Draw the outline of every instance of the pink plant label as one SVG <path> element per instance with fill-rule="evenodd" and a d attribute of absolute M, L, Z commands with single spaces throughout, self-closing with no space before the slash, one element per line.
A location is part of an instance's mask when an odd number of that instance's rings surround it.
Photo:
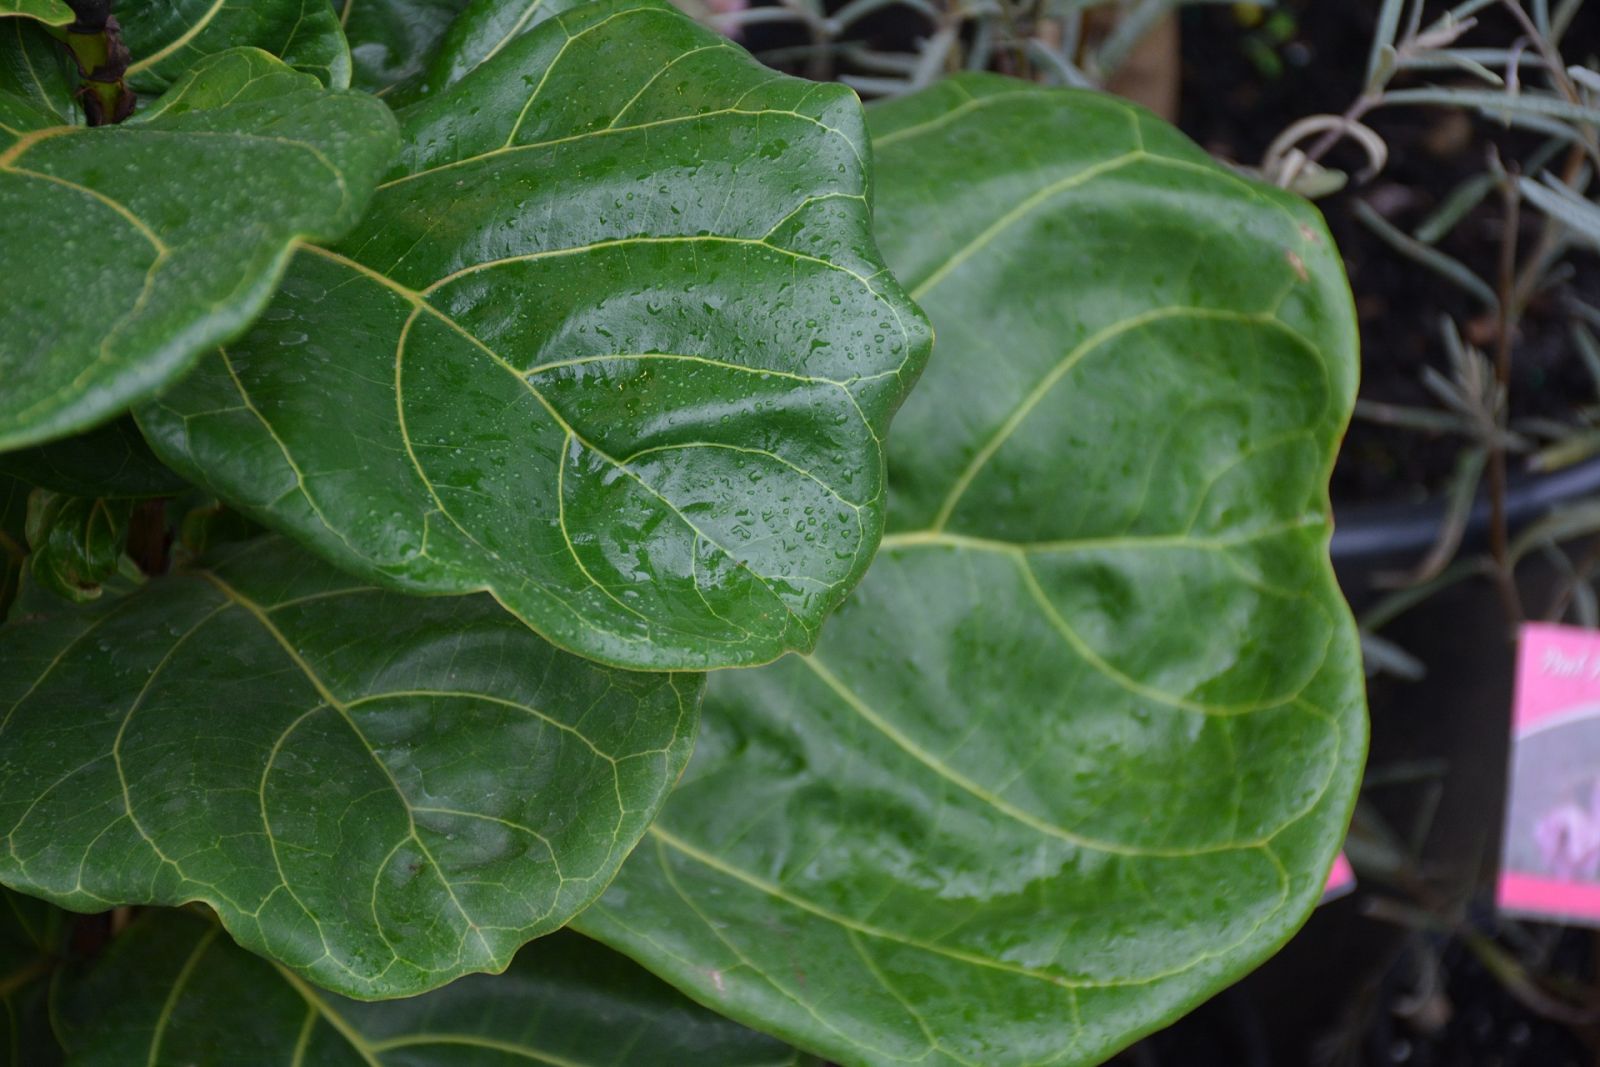
<path fill-rule="evenodd" d="M 1527 624 L 1522 629 L 1517 661 L 1507 810 L 1497 897 L 1500 910 L 1526 917 L 1600 925 L 1600 632 L 1546 624 Z"/>
<path fill-rule="evenodd" d="M 1353 891 L 1356 884 L 1355 874 L 1344 853 L 1340 852 L 1337 856 L 1328 877 L 1320 903 L 1325 903 L 1344 896 Z"/>

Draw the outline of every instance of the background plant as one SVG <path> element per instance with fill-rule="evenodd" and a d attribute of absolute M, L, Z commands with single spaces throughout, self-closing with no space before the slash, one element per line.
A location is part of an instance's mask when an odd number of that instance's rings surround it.
<path fill-rule="evenodd" d="M 1188 3 L 1208 3 L 1216 0 L 1052 0 L 1018 3 L 1008 0 L 955 0 L 856 0 L 831 9 L 816 0 L 795 0 L 763 5 L 698 0 L 682 6 L 706 24 L 737 37 L 751 34 L 755 28 L 776 26 L 801 30 L 809 40 L 803 44 L 773 44 L 756 52 L 764 61 L 805 71 L 809 77 L 836 77 L 868 96 L 895 96 L 925 88 L 941 77 L 961 71 L 995 70 L 1046 84 L 1101 89 L 1112 82 L 1141 48 L 1151 50 L 1157 79 L 1170 80 L 1175 74 L 1170 32 L 1174 11 Z M 909 23 L 920 29 L 908 41 L 892 40 Z M 874 38 L 891 38 L 875 47 Z"/>
<path fill-rule="evenodd" d="M 1540 134 L 1545 142 L 1524 159 L 1508 161 L 1491 152 L 1483 172 L 1465 181 L 1409 233 L 1397 228 L 1367 202 L 1355 201 L 1356 216 L 1390 246 L 1477 300 L 1492 323 L 1486 351 L 1463 341 L 1461 324 L 1443 323 L 1440 334 L 1448 370 L 1425 372 L 1424 385 L 1441 403 L 1442 411 L 1361 401 L 1357 414 L 1378 421 L 1457 436 L 1464 442 L 1437 546 L 1407 579 L 1409 584 L 1425 583 L 1445 572 L 1459 545 L 1476 491 L 1486 477 L 1492 509 L 1490 568 L 1511 619 L 1523 613 L 1512 576 L 1516 558 L 1534 547 L 1560 552 L 1547 532 L 1512 548 L 1505 513 L 1508 455 L 1525 454 L 1531 470 L 1551 470 L 1592 456 L 1597 439 L 1586 427 L 1584 407 L 1577 405 L 1575 424 L 1542 420 L 1510 426 L 1507 394 L 1520 326 L 1531 300 L 1558 288 L 1577 269 L 1568 259 L 1591 254 L 1600 240 L 1600 211 L 1589 197 L 1595 163 L 1600 161 L 1600 79 L 1593 68 L 1563 57 L 1562 44 L 1581 3 L 1535 3 L 1530 11 L 1518 0 L 1487 0 L 1456 5 L 1426 21 L 1424 3 L 1393 0 L 1382 7 L 1363 92 L 1342 115 L 1310 116 L 1284 131 L 1268 152 L 1261 169 L 1270 179 L 1317 196 L 1342 186 L 1345 175 L 1322 170 L 1321 160 L 1345 137 L 1360 145 L 1369 159 L 1360 179 L 1369 180 L 1383 170 L 1389 152 L 1380 135 L 1361 120 L 1380 109 L 1418 106 L 1468 108 L 1495 122 Z M 1455 229 L 1469 221 L 1478 224 L 1492 212 L 1501 235 L 1497 275 L 1486 279 L 1436 246 Z M 1594 309 L 1569 296 L 1567 304 L 1574 357 L 1595 366 Z M 1511 41 L 1474 42 L 1479 14 L 1490 8 L 1509 12 L 1520 34 Z M 1405 78 L 1447 79 L 1446 84 L 1409 87 L 1395 84 Z M 1572 516 L 1561 516 L 1550 532 L 1574 532 Z M 1536 214 L 1536 226 L 1524 226 L 1525 213 Z"/>
<path fill-rule="evenodd" d="M 1570 391 L 1555 415 L 1527 416 L 1527 388 L 1538 379 L 1538 344 L 1554 347 L 1574 380 L 1593 381 L 1595 311 L 1582 295 L 1593 275 L 1597 106 L 1593 41 L 1573 29 L 1582 4 L 1495 2 L 1456 5 L 1380 4 L 1363 88 L 1345 110 L 1308 117 L 1283 131 L 1256 172 L 1327 201 L 1330 213 L 1346 210 L 1420 273 L 1462 294 L 1471 310 L 1435 323 L 1437 365 L 1425 369 L 1419 385 L 1432 405 L 1362 399 L 1355 413 L 1372 422 L 1458 443 L 1453 472 L 1441 485 L 1442 506 L 1432 549 L 1386 576 L 1360 616 L 1368 671 L 1392 675 L 1395 713 L 1427 716 L 1429 695 L 1398 680 L 1418 681 L 1427 669 L 1394 624 L 1426 605 L 1441 619 L 1463 602 L 1435 599 L 1478 582 L 1492 583 L 1502 609 L 1490 625 L 1510 643 L 1522 618 L 1596 626 L 1592 500 L 1570 497 L 1534 522 L 1511 517 L 1512 488 L 1547 473 L 1593 462 L 1592 390 Z M 1317 1062 L 1367 1063 L 1365 1043 L 1388 1023 L 1423 1042 L 1449 1029 L 1451 975 L 1481 969 L 1529 1019 L 1550 1019 L 1593 1048 L 1594 992 L 1556 960 L 1562 930 L 1498 918 L 1485 905 L 1483 878 L 1493 876 L 1493 851 L 1439 856 L 1436 816 L 1448 790 L 1483 795 L 1484 783 L 1439 757 L 1382 762 L 1369 770 L 1349 849 L 1371 893 L 1361 899 L 1364 912 L 1408 931 L 1403 954 L 1383 964 L 1384 981 L 1398 984 L 1400 1020 L 1387 1019 L 1394 1002 L 1366 991 L 1351 1003 Z M 1478 132 L 1489 143 L 1474 173 L 1423 211 L 1414 211 L 1379 179 L 1399 150 L 1386 143 L 1383 122 L 1406 110 L 1465 119 L 1452 128 Z M 1466 708 L 1451 708 L 1429 726 L 1420 747 L 1450 748 L 1437 734 L 1470 735 Z M 1399 354 L 1368 346 L 1368 373 Z"/>

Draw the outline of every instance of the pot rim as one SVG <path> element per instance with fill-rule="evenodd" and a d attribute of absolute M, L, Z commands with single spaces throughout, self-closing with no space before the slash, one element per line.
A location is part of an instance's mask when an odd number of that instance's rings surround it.
<path fill-rule="evenodd" d="M 1330 551 L 1334 560 L 1340 563 L 1425 553 L 1435 542 L 1447 505 L 1441 497 L 1418 501 L 1334 506 L 1335 524 Z M 1507 523 L 1513 533 L 1575 499 L 1600 494 L 1600 455 L 1549 473 L 1525 473 L 1511 477 L 1506 498 Z M 1473 506 L 1463 542 L 1470 543 L 1486 539 L 1491 506 L 1486 492 L 1480 491 Z"/>

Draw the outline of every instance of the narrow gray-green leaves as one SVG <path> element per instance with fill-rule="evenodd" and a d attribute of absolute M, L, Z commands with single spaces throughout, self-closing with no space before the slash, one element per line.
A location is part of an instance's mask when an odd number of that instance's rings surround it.
<path fill-rule="evenodd" d="M 365 587 L 276 537 L 218 551 L 205 570 L 151 581 L 137 592 L 84 609 L 27 617 L 0 629 L 0 791 L 0 882 L 71 908 L 97 911 L 117 904 L 207 902 L 238 941 L 326 987 L 360 997 L 412 995 L 473 971 L 502 969 L 523 942 L 561 926 L 602 890 L 678 776 L 692 746 L 700 677 L 620 673 L 556 651 L 485 597 L 412 599 Z"/>
<path fill-rule="evenodd" d="M 712 678 L 697 757 L 644 843 L 578 927 L 633 955 L 704 1003 L 846 1065 L 1091 1065 L 1259 964 L 1297 928 L 1317 900 L 1353 804 L 1366 737 L 1357 635 L 1328 566 L 1327 474 L 1354 398 L 1356 351 L 1352 309 L 1340 262 L 1314 209 L 1233 175 L 1152 116 L 1114 98 L 967 76 L 877 110 L 878 229 L 890 262 L 939 328 L 940 351 L 898 422 L 891 457 L 892 527 L 866 580 L 830 621 L 814 654 Z"/>
<path fill-rule="evenodd" d="M 87 973 L 60 981 L 55 1011 L 73 1067 L 242 1067 L 277 1063 L 308 1067 L 454 1067 L 522 1064 L 580 1067 L 798 1067 L 816 1062 L 775 1041 L 702 1009 L 621 957 L 572 933 L 558 933 L 525 947 L 502 977 L 474 976 L 417 999 L 368 1005 L 323 993 L 236 947 L 205 917 L 179 912 L 149 913 L 134 923 Z"/>
<path fill-rule="evenodd" d="M 339 89 L 350 87 L 352 61 L 337 15 L 329 0 L 251 0 L 239 4 L 220 0 L 118 0 L 115 11 L 132 58 L 128 73 L 129 84 L 143 92 L 160 92 L 202 60 L 226 49 L 244 46 L 258 48 L 282 59 L 288 65 L 316 76 L 328 87 Z"/>
<path fill-rule="evenodd" d="M 822 621 L 864 572 L 882 530 L 884 434 L 930 347 L 927 325 L 882 266 L 869 233 L 869 176 L 860 106 L 846 88 L 782 78 L 657 0 L 611 0 L 564 13 L 515 38 L 472 74 L 405 112 L 401 159 L 358 228 L 338 247 L 302 250 L 262 322 L 137 416 L 161 459 L 264 522 L 289 532 L 351 572 L 407 590 L 456 593 L 485 589 L 551 641 L 599 661 L 641 669 L 756 664 L 813 643 Z"/>
<path fill-rule="evenodd" d="M 208 58 L 151 106 L 123 125 L 90 129 L 68 125 L 22 97 L 0 96 L 0 274 L 8 279 L 6 321 L 0 336 L 0 449 L 16 448 L 85 429 L 150 396 L 190 367 L 197 354 L 236 334 L 264 307 L 297 238 L 337 236 L 355 223 L 395 146 L 394 121 L 381 102 L 359 93 L 331 92 L 258 50 L 241 49 Z"/>

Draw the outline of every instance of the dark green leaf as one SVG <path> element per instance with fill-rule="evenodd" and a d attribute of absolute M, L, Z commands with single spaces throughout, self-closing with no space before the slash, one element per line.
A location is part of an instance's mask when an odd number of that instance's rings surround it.
<path fill-rule="evenodd" d="M 467 7 L 471 0 L 339 0 L 340 16 L 351 48 L 354 70 L 352 81 L 355 87 L 380 94 L 420 73 L 453 20 Z"/>
<path fill-rule="evenodd" d="M 139 498 L 174 495 L 187 489 L 189 484 L 156 459 L 131 418 L 125 416 L 86 433 L 13 452 L 0 453 L 0 475 L 8 475 L 37 487 L 69 495 L 109 498 Z"/>
<path fill-rule="evenodd" d="M 522 949 L 504 976 L 471 976 L 419 999 L 367 1005 L 320 993 L 290 974 L 237 948 L 208 920 L 192 913 L 163 911 L 145 915 L 116 940 L 100 963 L 79 980 L 65 982 L 57 1012 L 74 1067 L 255 1067 L 268 1064 L 320 1067 L 453 1067 L 525 1064 L 561 1067 L 767 1067 L 814 1063 L 773 1039 L 754 1033 L 700 1008 L 619 955 L 569 932 L 556 933 Z"/>
<path fill-rule="evenodd" d="M 65 596 L 37 580 L 28 568 L 24 568 L 8 618 L 10 622 L 50 616 L 84 602 L 82 598 Z M 122 556 L 114 572 L 101 583 L 101 596 L 108 600 L 120 598 L 134 592 L 146 582 L 147 578 L 127 556 Z"/>
<path fill-rule="evenodd" d="M 208 902 L 239 942 L 332 989 L 367 997 L 419 993 L 468 972 L 503 968 L 521 943 L 562 925 L 601 891 L 677 777 L 692 745 L 699 676 L 629 674 L 555 651 L 485 597 L 414 599 L 361 587 L 279 538 L 266 538 L 222 551 L 208 569 L 152 581 L 133 594 L 83 610 L 21 620 L 0 630 L 0 826 L 11 847 L 0 858 L 0 881 L 70 908 L 97 910 L 116 904 Z"/>
<path fill-rule="evenodd" d="M 71 100 L 78 78 L 70 53 L 63 44 L 31 19 L 0 20 L 0 93 L 18 97 L 50 114 L 55 122 L 78 124 L 81 110 Z"/>
<path fill-rule="evenodd" d="M 138 415 L 155 451 L 180 472 L 268 524 L 287 530 L 351 572 L 406 589 L 450 594 L 485 589 L 551 641 L 601 661 L 630 667 L 677 668 L 758 663 L 813 643 L 819 625 L 866 569 L 882 527 L 882 435 L 929 348 L 926 323 L 883 268 L 869 234 L 864 136 L 859 104 L 846 88 L 782 78 L 657 0 L 609 0 L 560 15 L 512 42 L 472 75 L 405 112 L 401 163 L 356 231 L 335 250 L 302 250 L 272 307 L 249 335 Z"/>
<path fill-rule="evenodd" d="M 126 546 L 133 505 L 130 501 L 73 497 L 35 488 L 29 499 L 25 536 L 31 551 L 28 568 L 33 579 L 55 595 L 77 602 L 93 600 L 101 596 L 101 584 L 116 574 Z"/>
<path fill-rule="evenodd" d="M 384 94 L 391 106 L 401 107 L 448 87 L 502 51 L 511 41 L 562 11 L 578 6 L 583 0 L 471 0 L 451 25 L 423 70 L 403 84 Z"/>
<path fill-rule="evenodd" d="M 49 975 L 59 960 L 67 916 L 42 901 L 0 889 L 0 1046 L 9 1067 L 51 1067 L 61 1061 L 60 1050 L 51 1033 L 47 1007 Z"/>
<path fill-rule="evenodd" d="M 636 957 L 707 1005 L 846 1064 L 1089 1065 L 1222 988 L 1282 944 L 1315 905 L 1353 804 L 1366 736 L 1357 635 L 1328 567 L 1327 474 L 1353 399 L 1356 365 L 1354 318 L 1339 259 L 1317 214 L 1300 200 L 1236 177 L 1153 117 L 1111 97 L 966 76 L 876 112 L 880 234 L 890 262 L 934 318 L 941 349 L 895 428 L 891 533 L 866 580 L 829 624 L 814 656 L 713 676 L 697 757 L 646 841 L 579 927 Z"/>
<path fill-rule="evenodd" d="M 0 99 L 0 275 L 7 279 L 7 315 L 0 337 L 0 451 L 81 431 L 154 394 L 190 366 L 197 354 L 238 333 L 264 307 L 297 238 L 337 236 L 355 222 L 394 146 L 394 121 L 381 102 L 354 92 L 332 92 L 259 51 L 243 49 L 212 57 L 148 109 L 122 125 L 90 129 L 56 124 L 57 118 L 17 97 Z"/>
<path fill-rule="evenodd" d="M 330 0 L 252 0 L 230 3 L 225 0 L 118 0 L 115 11 L 132 58 L 128 73 L 130 85 L 143 92 L 160 92 L 205 58 L 233 47 L 252 46 L 278 57 L 292 67 L 317 76 L 324 85 L 338 89 L 350 87 L 352 58 Z"/>

